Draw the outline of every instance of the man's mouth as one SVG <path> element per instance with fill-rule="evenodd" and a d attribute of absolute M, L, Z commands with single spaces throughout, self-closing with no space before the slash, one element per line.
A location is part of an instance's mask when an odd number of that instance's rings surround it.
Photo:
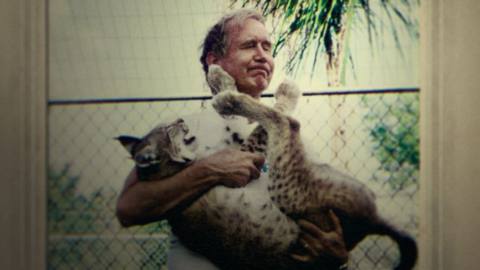
<path fill-rule="evenodd" d="M 262 67 L 254 67 L 256 68 L 252 68 L 248 69 L 248 71 L 251 75 L 255 76 L 257 75 L 261 75 L 266 78 L 269 76 L 269 71 L 266 69 Z"/>

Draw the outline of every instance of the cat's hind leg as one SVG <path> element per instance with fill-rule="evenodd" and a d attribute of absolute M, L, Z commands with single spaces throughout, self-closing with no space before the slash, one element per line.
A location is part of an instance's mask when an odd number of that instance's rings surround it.
<path fill-rule="evenodd" d="M 294 110 L 297 104 L 300 94 L 297 86 L 291 81 L 286 80 L 279 86 L 275 94 L 276 103 L 274 104 L 273 108 L 288 115 L 290 115 Z M 242 146 L 241 150 L 246 151 L 260 153 L 264 155 L 266 154 L 268 138 L 267 132 L 262 125 L 258 125 L 248 138 L 246 143 Z"/>

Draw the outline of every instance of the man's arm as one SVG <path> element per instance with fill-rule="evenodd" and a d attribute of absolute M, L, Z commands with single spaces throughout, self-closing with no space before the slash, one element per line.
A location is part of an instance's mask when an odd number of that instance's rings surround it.
<path fill-rule="evenodd" d="M 155 177 L 148 181 L 139 181 L 135 169 L 131 171 L 127 178 L 123 189 L 118 199 L 116 214 L 122 226 L 127 226 L 138 225 L 160 220 L 166 217 L 171 212 L 176 210 L 177 206 L 194 199 L 201 194 L 216 185 L 220 184 L 231 187 L 240 187 L 245 185 L 250 181 L 259 177 L 260 173 L 260 169 L 265 159 L 260 155 L 240 151 L 231 149 L 224 149 L 209 156 L 203 159 L 196 161 L 175 175 L 162 179 L 155 179 Z"/>

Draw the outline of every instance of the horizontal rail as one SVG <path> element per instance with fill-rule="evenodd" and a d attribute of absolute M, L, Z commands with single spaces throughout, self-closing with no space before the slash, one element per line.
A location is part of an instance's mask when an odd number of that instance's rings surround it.
<path fill-rule="evenodd" d="M 78 105 L 101 104 L 135 103 L 162 102 L 187 101 L 200 101 L 212 99 L 212 96 L 207 96 L 176 97 L 157 97 L 135 98 L 88 99 L 55 99 L 47 101 L 49 106 L 70 105 Z M 349 90 L 327 91 L 309 91 L 301 93 L 304 96 L 324 96 L 347 95 L 356 95 L 379 94 L 409 93 L 417 93 L 421 90 L 418 88 L 388 88 L 386 89 L 367 89 Z M 274 97 L 270 92 L 269 94 L 264 94 L 260 97 L 269 98 Z"/>
<path fill-rule="evenodd" d="M 66 240 L 70 241 L 81 240 L 97 240 L 101 239 L 106 240 L 148 240 L 155 239 L 160 240 L 164 240 L 169 238 L 169 234 L 164 233 L 148 234 L 59 234 L 51 234 L 47 236 L 50 241 L 61 241 Z"/>

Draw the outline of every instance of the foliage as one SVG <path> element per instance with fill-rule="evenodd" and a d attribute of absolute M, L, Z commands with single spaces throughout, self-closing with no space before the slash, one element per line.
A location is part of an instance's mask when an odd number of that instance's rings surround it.
<path fill-rule="evenodd" d="M 80 175 L 74 175 L 71 171 L 71 167 L 68 163 L 60 170 L 49 169 L 48 182 L 48 231 L 49 235 L 48 256 L 49 268 L 55 269 L 62 266 L 79 267 L 89 269 L 112 269 L 123 268 L 133 262 L 140 263 L 137 268 L 162 269 L 166 263 L 165 251 L 168 247 L 168 239 L 164 235 L 169 232 L 168 224 L 164 222 L 158 222 L 125 230 L 129 238 L 107 236 L 118 229 L 118 222 L 113 212 L 117 195 L 115 191 L 104 188 L 99 188 L 87 195 L 80 193 L 78 187 L 80 179 Z M 134 234 L 155 234 L 163 234 L 163 238 L 149 236 L 142 238 L 136 239 Z"/>
<path fill-rule="evenodd" d="M 252 6 L 261 10 L 264 16 L 273 20 L 273 35 L 275 40 L 274 49 L 274 56 L 288 44 L 293 47 L 293 52 L 287 62 L 287 72 L 296 71 L 302 62 L 310 49 L 314 50 L 313 58 L 312 75 L 319 58 L 323 52 L 327 55 L 327 73 L 331 64 L 337 62 L 333 69 L 343 69 L 333 71 L 344 74 L 345 61 L 352 59 L 348 44 L 349 40 L 349 32 L 356 27 L 366 27 L 371 45 L 375 44 L 374 39 L 378 37 L 385 26 L 389 26 L 388 32 L 392 35 L 398 49 L 402 52 L 398 26 L 402 25 L 412 38 L 418 39 L 418 23 L 413 11 L 419 4 L 419 0 L 379 0 L 373 1 L 363 0 L 231 0 L 232 3 L 239 3 L 243 6 Z M 381 168 L 389 177 L 388 182 L 392 189 L 398 190 L 416 182 L 419 167 L 418 130 L 418 96 L 407 96 L 398 103 L 385 99 L 383 104 L 375 104 L 375 98 L 363 97 L 363 104 L 369 108 L 369 112 L 364 118 L 371 126 L 370 135 L 375 146 L 373 150 L 375 155 L 381 164 Z M 377 7 L 384 14 L 378 14 Z M 345 57 L 342 59 L 334 59 L 337 57 Z"/>
<path fill-rule="evenodd" d="M 100 188 L 95 190 L 88 195 L 85 195 L 78 191 L 78 187 L 80 176 L 71 174 L 71 165 L 67 164 L 59 171 L 49 169 L 48 186 L 48 229 L 50 233 L 60 233 L 64 234 L 73 233 L 98 233 L 118 225 L 113 212 L 117 195 L 115 191 L 105 188 Z M 168 225 L 165 220 L 164 222 L 157 222 L 144 226 L 131 229 L 132 232 L 139 233 L 168 233 Z"/>
<path fill-rule="evenodd" d="M 419 129 L 418 125 L 419 109 L 419 98 L 418 94 L 404 94 L 388 97 L 384 96 L 380 100 L 375 97 L 363 96 L 362 103 L 368 108 L 368 112 L 364 118 L 369 129 L 370 135 L 373 142 L 373 152 L 380 163 L 380 169 L 389 175 L 387 182 L 392 189 L 397 191 L 417 182 L 419 167 Z"/>
<path fill-rule="evenodd" d="M 104 194 L 101 190 L 97 190 L 88 196 L 78 193 L 77 187 L 80 177 L 76 175 L 71 175 L 70 170 L 70 165 L 66 164 L 58 173 L 50 168 L 48 179 L 48 229 L 49 233 L 80 233 L 93 232 L 99 230 L 101 226 L 97 221 L 97 217 L 101 216 L 102 209 L 100 201 L 103 201 Z"/>
<path fill-rule="evenodd" d="M 275 38 L 274 49 L 274 55 L 278 54 L 281 49 L 289 42 L 293 43 L 293 51 L 286 67 L 289 72 L 296 70 L 304 58 L 309 48 L 314 48 L 314 59 L 312 69 L 312 74 L 321 52 L 329 55 L 334 53 L 336 42 L 348 42 L 348 40 L 336 40 L 344 27 L 347 31 L 358 25 L 366 25 L 371 43 L 374 37 L 378 36 L 380 28 L 386 25 L 390 26 L 390 32 L 393 36 L 399 49 L 401 49 L 397 26 L 399 21 L 412 36 L 418 39 L 418 24 L 412 13 L 413 8 L 418 5 L 418 0 L 378 0 L 374 2 L 384 10 L 385 16 L 381 16 L 375 13 L 369 0 L 306 0 L 302 1 L 296 0 L 231 0 L 232 4 L 239 3 L 243 6 L 252 5 L 256 8 L 260 9 L 265 16 L 274 20 L 275 28 L 273 32 Z M 343 54 L 346 59 L 350 59 L 347 43 L 342 48 L 347 48 L 347 53 Z M 383 21 L 385 17 L 388 22 Z"/>

